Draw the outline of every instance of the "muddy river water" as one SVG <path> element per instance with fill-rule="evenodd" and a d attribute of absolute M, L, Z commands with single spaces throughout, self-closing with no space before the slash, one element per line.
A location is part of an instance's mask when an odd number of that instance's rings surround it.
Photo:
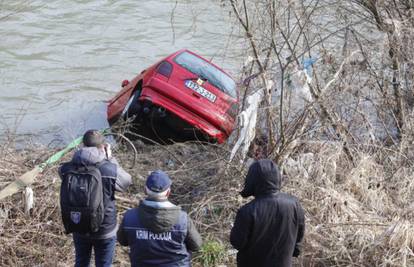
<path fill-rule="evenodd" d="M 65 0 L 43 1 L 18 0 L 16 1 L 0 1 L 0 132 L 3 139 L 7 131 L 23 134 L 29 133 L 34 134 L 34 140 L 45 142 L 55 139 L 66 141 L 81 133 L 88 128 L 102 128 L 106 126 L 106 106 L 104 101 L 110 99 L 120 88 L 121 81 L 132 77 L 159 59 L 181 48 L 187 48 L 196 52 L 222 67 L 235 77 L 240 64 L 240 53 L 235 50 L 234 36 L 239 34 L 233 25 L 226 9 L 221 6 L 219 0 L 178 0 L 88 0 Z"/>

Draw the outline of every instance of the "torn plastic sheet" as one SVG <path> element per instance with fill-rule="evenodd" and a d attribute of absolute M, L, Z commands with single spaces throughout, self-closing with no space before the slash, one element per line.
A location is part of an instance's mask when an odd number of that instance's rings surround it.
<path fill-rule="evenodd" d="M 23 195 L 24 197 L 24 204 L 25 214 L 29 216 L 30 214 L 30 210 L 33 209 L 34 205 L 34 196 L 33 191 L 31 187 L 26 187 Z"/>
<path fill-rule="evenodd" d="M 248 151 L 249 147 L 255 136 L 256 130 L 257 117 L 258 109 L 260 103 L 263 97 L 263 90 L 260 90 L 249 96 L 246 99 L 248 105 L 246 109 L 242 111 L 239 115 L 239 124 L 241 129 L 239 137 L 231 152 L 230 161 L 233 159 L 238 150 L 242 147 L 241 154 L 241 161 L 243 161 Z"/>
<path fill-rule="evenodd" d="M 312 97 L 310 91 L 309 85 L 312 81 L 312 66 L 315 61 L 308 60 L 310 61 L 305 61 L 303 69 L 296 67 L 291 75 L 289 82 L 293 99 L 295 99 L 297 103 L 293 103 L 293 106 L 298 107 L 303 107 L 305 103 L 312 102 Z"/>

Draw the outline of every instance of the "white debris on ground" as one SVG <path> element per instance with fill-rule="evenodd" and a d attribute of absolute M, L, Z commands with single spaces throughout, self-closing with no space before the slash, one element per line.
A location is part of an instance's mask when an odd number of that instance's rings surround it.
<path fill-rule="evenodd" d="M 30 211 L 34 206 L 34 202 L 33 191 L 30 187 L 26 187 L 23 196 L 24 194 L 24 205 L 25 213 L 28 217 L 30 215 Z"/>
<path fill-rule="evenodd" d="M 243 161 L 248 151 L 249 147 L 255 136 L 257 116 L 259 105 L 263 97 L 263 91 L 259 90 L 246 98 L 247 108 L 239 114 L 239 122 L 241 130 L 240 131 L 239 137 L 231 152 L 230 161 L 233 159 L 240 147 L 242 147 L 241 154 L 241 161 Z"/>

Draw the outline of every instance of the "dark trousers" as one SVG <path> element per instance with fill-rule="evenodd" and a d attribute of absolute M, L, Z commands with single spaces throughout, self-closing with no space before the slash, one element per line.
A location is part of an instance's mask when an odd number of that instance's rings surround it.
<path fill-rule="evenodd" d="M 105 239 L 90 239 L 74 234 L 73 237 L 75 247 L 76 259 L 75 263 L 75 267 L 88 267 L 90 264 L 92 248 L 94 249 L 95 261 L 96 267 L 108 267 L 112 265 L 113 254 L 115 250 L 116 238 L 115 236 L 111 238 Z"/>

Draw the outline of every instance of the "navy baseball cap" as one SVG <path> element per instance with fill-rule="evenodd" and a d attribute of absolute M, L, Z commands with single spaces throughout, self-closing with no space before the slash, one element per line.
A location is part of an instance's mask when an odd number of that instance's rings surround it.
<path fill-rule="evenodd" d="M 146 187 L 150 190 L 158 193 L 162 192 L 166 190 L 171 187 L 172 182 L 168 175 L 164 172 L 160 170 L 156 170 L 158 171 L 153 171 L 147 178 L 146 183 Z"/>

